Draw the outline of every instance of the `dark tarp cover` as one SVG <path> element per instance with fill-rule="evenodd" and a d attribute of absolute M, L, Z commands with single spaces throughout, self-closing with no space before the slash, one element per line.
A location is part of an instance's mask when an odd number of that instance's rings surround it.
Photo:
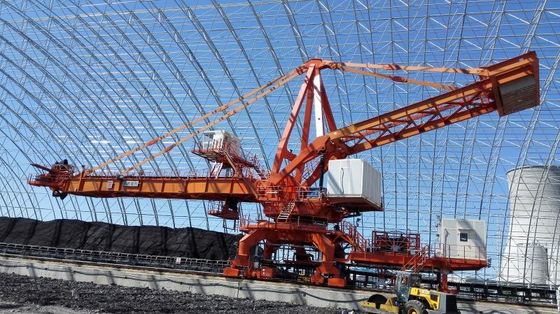
<path fill-rule="evenodd" d="M 60 232 L 57 244 L 58 247 L 73 248 L 75 249 L 83 247 L 86 240 L 86 236 L 88 232 L 89 226 L 92 224 L 90 223 L 78 220 L 58 220 L 62 222 L 61 223 Z"/>
<path fill-rule="evenodd" d="M 12 228 L 10 232 L 4 240 L 4 242 L 10 243 L 21 244 L 27 244 L 33 235 L 37 221 L 35 220 L 24 218 L 16 218 L 15 217 L 16 221 Z"/>
<path fill-rule="evenodd" d="M 193 228 L 180 228 L 174 229 L 166 227 L 148 226 L 123 226 L 100 222 L 90 222 L 63 219 L 44 222 L 31 219 L 0 217 L 0 242 L 24 244 L 103 251 L 146 254 L 146 255 L 175 256 L 221 260 L 233 258 L 236 253 L 237 243 L 241 236 Z"/>
<path fill-rule="evenodd" d="M 27 244 L 31 245 L 44 246 L 56 246 L 59 230 L 59 225 L 62 221 L 58 221 L 54 220 L 56 221 L 51 221 L 39 223 L 36 224 L 34 232 L 31 238 Z"/>

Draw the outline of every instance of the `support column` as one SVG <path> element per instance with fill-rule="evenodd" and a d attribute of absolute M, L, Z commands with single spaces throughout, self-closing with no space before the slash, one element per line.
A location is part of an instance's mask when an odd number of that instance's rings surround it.
<path fill-rule="evenodd" d="M 320 73 L 318 69 L 317 72 L 313 78 L 314 100 L 314 114 L 316 133 L 316 138 L 324 135 L 323 112 L 323 107 L 321 93 L 321 82 Z"/>
<path fill-rule="evenodd" d="M 253 268 L 253 266 L 250 259 L 251 249 L 258 244 L 259 241 L 264 240 L 265 236 L 263 230 L 264 229 L 256 229 L 252 230 L 247 234 L 239 241 L 239 245 L 237 255 L 231 262 L 231 266 L 224 269 L 224 276 L 229 277 L 237 277 L 244 276 L 250 272 Z"/>
<path fill-rule="evenodd" d="M 312 283 L 320 285 L 327 283 L 327 285 L 335 287 L 344 287 L 346 284 L 346 280 L 341 274 L 340 270 L 335 266 L 335 255 L 334 257 L 335 246 L 333 242 L 323 234 L 316 233 L 311 235 L 313 244 L 322 254 L 322 263 L 317 268 L 311 278 Z"/>
<path fill-rule="evenodd" d="M 440 291 L 447 292 L 449 291 L 448 286 L 448 274 L 447 270 L 443 269 L 441 271 L 441 278 L 440 287 Z"/>

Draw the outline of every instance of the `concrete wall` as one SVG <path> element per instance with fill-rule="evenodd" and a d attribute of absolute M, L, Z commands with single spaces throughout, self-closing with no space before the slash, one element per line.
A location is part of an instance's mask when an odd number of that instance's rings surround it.
<path fill-rule="evenodd" d="M 66 280 L 137 287 L 146 287 L 154 289 L 165 289 L 212 295 L 222 295 L 236 298 L 288 302 L 319 307 L 327 307 L 345 309 L 357 309 L 359 301 L 367 298 L 373 293 L 368 291 L 335 289 L 305 286 L 294 284 L 228 279 L 217 276 L 179 272 L 164 272 L 144 267 L 124 267 L 107 264 L 95 264 L 83 262 L 59 262 L 52 260 L 0 256 L 0 272 L 12 273 L 34 277 L 43 277 Z M 487 314 L 504 313 L 540 313 L 545 314 L 558 313 L 554 307 L 528 306 L 498 303 L 461 301 L 458 306 L 462 313 L 483 313 Z"/>
<path fill-rule="evenodd" d="M 46 259 L 37 259 L 0 256 L 0 272 L 12 273 L 34 277 L 44 277 L 58 279 L 136 287 L 146 287 L 154 289 L 164 289 L 212 295 L 220 295 L 237 298 L 286 302 L 317 307 L 325 307 L 347 309 L 358 309 L 358 302 L 367 298 L 373 293 L 368 291 L 335 289 L 284 283 L 231 279 L 210 275 L 157 270 L 146 267 L 128 267 L 105 264 L 97 264 L 82 262 L 62 262 Z"/>

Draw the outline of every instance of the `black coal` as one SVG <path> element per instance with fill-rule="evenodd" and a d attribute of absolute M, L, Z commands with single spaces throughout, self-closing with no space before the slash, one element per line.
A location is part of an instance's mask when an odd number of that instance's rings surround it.
<path fill-rule="evenodd" d="M 264 301 L 255 301 L 247 299 L 235 299 L 222 296 L 212 296 L 165 290 L 153 290 L 146 288 L 135 288 L 115 286 L 98 285 L 91 283 L 85 283 L 44 278 L 34 278 L 11 274 L 0 273 L 0 302 L 10 302 L 11 306 L 33 304 L 45 306 L 55 305 L 73 309 L 109 313 L 226 313 L 230 314 L 265 313 L 291 314 L 306 313 L 341 313 L 342 310 L 316 308 L 285 303 Z"/>

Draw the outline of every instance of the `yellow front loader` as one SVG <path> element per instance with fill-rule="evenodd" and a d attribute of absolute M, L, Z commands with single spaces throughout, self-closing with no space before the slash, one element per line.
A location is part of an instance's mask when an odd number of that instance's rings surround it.
<path fill-rule="evenodd" d="M 460 313 L 457 308 L 456 296 L 452 294 L 417 287 L 420 281 L 419 275 L 404 271 L 397 273 L 395 284 L 395 295 L 388 298 L 380 294 L 374 294 L 366 301 L 360 302 L 360 306 L 363 311 L 369 313 L 423 314 L 435 314 L 444 313 L 453 314 Z"/>

